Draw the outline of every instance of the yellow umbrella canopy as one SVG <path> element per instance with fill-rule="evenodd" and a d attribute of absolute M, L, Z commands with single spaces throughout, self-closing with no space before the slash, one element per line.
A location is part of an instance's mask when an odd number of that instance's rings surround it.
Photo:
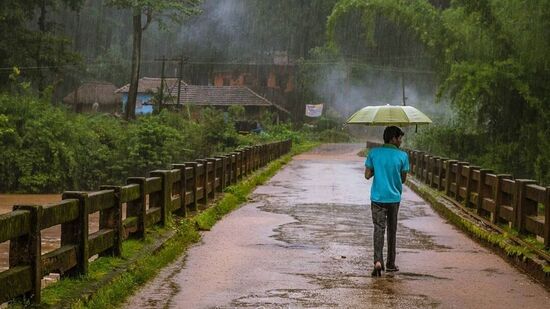
<path fill-rule="evenodd" d="M 395 106 L 387 104 L 389 105 L 373 106 L 368 106 L 363 108 L 355 113 L 347 120 L 347 124 L 360 124 L 376 126 L 378 125 L 383 126 L 393 125 L 400 126 L 424 124 L 430 124 L 432 123 L 431 119 L 417 109 L 411 106 Z"/>

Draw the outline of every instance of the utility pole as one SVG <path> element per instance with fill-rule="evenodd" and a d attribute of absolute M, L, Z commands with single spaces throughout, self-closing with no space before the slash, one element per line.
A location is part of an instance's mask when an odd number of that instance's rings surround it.
<path fill-rule="evenodd" d="M 164 87 L 165 71 L 165 65 L 166 59 L 164 55 L 161 60 L 162 61 L 161 76 L 160 92 L 159 103 L 159 112 L 162 110 L 163 106 Z"/>
<path fill-rule="evenodd" d="M 404 76 L 404 72 L 402 71 L 401 79 L 402 89 L 402 94 L 403 106 L 406 106 L 406 102 L 407 98 L 405 94 L 405 87 Z"/>
<path fill-rule="evenodd" d="M 178 89 L 176 106 L 180 104 L 181 94 L 181 86 L 183 78 L 183 70 L 184 64 L 188 62 L 188 57 L 182 56 L 175 58 L 168 59 L 164 56 L 159 59 L 153 59 L 156 61 L 162 61 L 161 72 L 161 83 L 159 93 L 160 97 L 159 98 L 159 111 L 162 110 L 164 103 L 164 93 L 165 77 L 166 79 L 165 72 L 165 65 L 167 61 L 172 62 L 179 62 L 178 85 Z M 168 95 L 171 96 L 170 89 Z"/>
<path fill-rule="evenodd" d="M 178 86 L 177 105 L 181 104 L 180 103 L 181 93 L 181 85 L 183 77 L 183 67 L 186 62 L 187 64 L 188 58 L 189 57 L 185 57 L 182 55 L 179 60 L 179 64 L 180 66 L 179 71 L 178 82 Z"/>

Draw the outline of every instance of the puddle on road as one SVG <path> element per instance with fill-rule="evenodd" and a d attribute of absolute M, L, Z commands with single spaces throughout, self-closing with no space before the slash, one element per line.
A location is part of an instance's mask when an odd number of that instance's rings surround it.
<path fill-rule="evenodd" d="M 389 307 L 428 308 L 437 307 L 440 303 L 424 295 L 407 293 L 407 289 L 402 286 L 407 282 L 422 280 L 449 280 L 445 278 L 425 274 L 405 273 L 373 279 L 370 275 L 372 255 L 372 235 L 373 231 L 370 209 L 366 205 L 346 204 L 297 204 L 279 203 L 270 199 L 262 201 L 265 205 L 259 208 L 263 211 L 291 215 L 297 221 L 279 226 L 272 237 L 281 242 L 277 245 L 289 249 L 309 251 L 317 259 L 303 262 L 316 264 L 315 272 L 295 272 L 291 274 L 306 278 L 310 283 L 320 288 L 290 293 L 269 291 L 259 294 L 249 295 L 233 300 L 232 306 L 244 308 L 262 306 L 273 307 L 282 306 L 325 307 L 342 306 L 341 302 L 336 304 L 330 301 L 343 296 L 333 297 L 337 291 L 349 294 L 356 306 L 358 298 L 370 307 Z M 418 250 L 430 250 L 445 248 L 434 241 L 431 236 L 416 230 L 400 225 L 398 229 L 397 251 L 405 249 Z M 415 203 L 411 203 L 403 212 L 405 218 L 422 215 L 422 210 L 415 209 Z"/>

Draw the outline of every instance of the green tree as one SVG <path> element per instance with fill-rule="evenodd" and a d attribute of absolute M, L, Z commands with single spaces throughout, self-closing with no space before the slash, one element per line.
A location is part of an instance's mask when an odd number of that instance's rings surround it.
<path fill-rule="evenodd" d="M 328 34 L 333 45 L 345 49 L 346 28 L 342 26 L 350 16 L 359 15 L 365 40 L 370 45 L 381 42 L 376 36 L 377 26 L 381 16 L 396 27 L 410 32 L 425 47 L 425 52 L 434 59 L 433 66 L 441 82 L 438 93 L 439 98 L 449 98 L 457 114 L 451 131 L 441 130 L 441 134 L 433 132 L 425 141 L 447 143 L 445 147 L 435 147 L 447 152 L 440 155 L 451 155 L 504 172 L 512 172 L 518 177 L 537 177 L 541 182 L 550 183 L 550 178 L 548 170 L 550 148 L 546 137 L 550 132 L 550 112 L 548 108 L 550 65 L 550 2 L 542 0 L 527 1 L 515 0 L 455 0 L 448 6 L 436 6 L 426 0 L 405 1 L 397 0 L 339 0 L 328 20 Z"/>
<path fill-rule="evenodd" d="M 71 50 L 69 40 L 56 32 L 58 24 L 51 20 L 50 16 L 62 7 L 67 8 L 72 11 L 78 11 L 84 0 L 23 0 L 21 1 L 2 1 L 0 13 L 0 67 L 11 67 L 16 66 L 22 68 L 22 76 L 34 82 L 39 91 L 45 90 L 47 83 L 47 77 L 54 81 L 59 80 L 64 66 L 79 63 L 79 56 Z M 6 74 L 0 77 L 0 84 L 7 84 Z M 48 76 L 43 72 L 49 72 Z"/>
<path fill-rule="evenodd" d="M 125 118 L 129 120 L 135 118 L 135 110 L 137 95 L 137 91 L 141 60 L 141 54 L 142 34 L 154 19 L 158 22 L 164 24 L 164 18 L 167 17 L 172 21 L 181 22 L 183 18 L 201 13 L 199 6 L 202 0 L 107 0 L 108 5 L 118 8 L 128 8 L 132 10 L 133 39 L 132 60 L 130 83 L 130 87 L 128 95 L 128 101 L 126 105 Z M 141 22 L 143 17 L 145 17 L 145 23 Z"/>

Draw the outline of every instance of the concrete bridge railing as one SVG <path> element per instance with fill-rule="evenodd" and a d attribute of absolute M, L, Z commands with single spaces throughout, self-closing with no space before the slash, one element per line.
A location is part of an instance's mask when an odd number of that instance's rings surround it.
<path fill-rule="evenodd" d="M 510 174 L 497 174 L 490 170 L 471 165 L 467 162 L 434 156 L 421 151 L 404 149 L 409 154 L 411 174 L 429 186 L 438 190 L 469 208 L 476 210 L 478 214 L 495 224 L 500 223 L 506 223 L 518 230 L 519 233 L 533 235 L 543 238 L 545 247 L 550 249 L 550 187 L 544 187 L 536 184 L 536 181 L 527 179 L 516 179 Z M 367 148 L 380 146 L 380 144 L 368 142 Z"/>
<path fill-rule="evenodd" d="M 9 257 L 9 269 L 0 273 L 0 304 L 23 295 L 30 298 L 33 303 L 40 303 L 42 277 L 51 273 L 58 273 L 62 276 L 71 276 L 87 274 L 90 257 L 107 255 L 120 256 L 122 249 L 122 241 L 130 237 L 144 238 L 146 229 L 156 224 L 164 225 L 173 212 L 184 217 L 199 210 L 199 204 L 205 205 L 227 186 L 234 184 L 253 171 L 289 152 L 292 145 L 291 140 L 244 148 L 226 155 L 178 164 L 173 164 L 169 170 L 158 170 L 150 172 L 148 177 L 133 177 L 127 179 L 127 184 L 122 186 L 101 186 L 99 191 L 91 192 L 64 191 L 61 202 L 45 205 L 16 205 L 11 213 L 0 215 L 0 243 L 10 240 Z M 41 230 L 61 224 L 61 246 L 55 250 L 45 254 L 41 253 Z M 99 212 L 99 231 L 89 234 L 89 215 Z M 123 221 L 122 211 L 126 211 L 126 217 Z"/>

